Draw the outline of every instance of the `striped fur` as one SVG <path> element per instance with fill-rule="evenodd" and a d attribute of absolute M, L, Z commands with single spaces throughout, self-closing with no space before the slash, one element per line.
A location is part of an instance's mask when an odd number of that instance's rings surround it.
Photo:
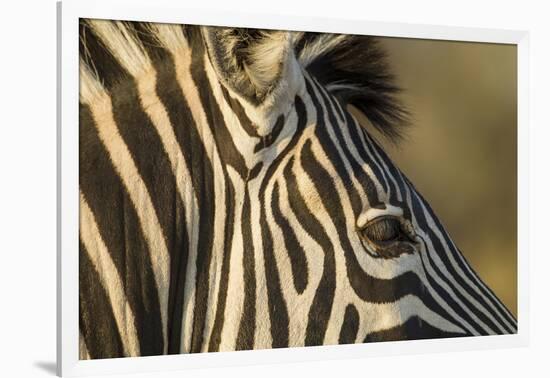
<path fill-rule="evenodd" d="M 366 65 L 362 73 L 341 46 L 373 51 L 372 41 L 366 37 L 281 32 L 267 43 L 292 43 L 292 50 L 253 45 L 254 62 L 237 75 L 257 75 L 249 69 L 262 71 L 251 84 L 265 89 L 254 102 L 224 75 L 227 59 L 216 59 L 205 38 L 208 28 L 171 25 L 85 20 L 81 25 L 80 100 L 80 352 L 83 359 L 252 349 L 393 340 L 516 333 L 516 320 L 472 270 L 425 201 L 374 140 L 347 111 L 346 105 L 365 100 L 365 114 L 389 136 L 399 133 L 392 125 L 405 119 L 394 99 L 395 88 L 381 63 Z M 408 240 L 379 245 L 364 235 L 367 226 L 389 216 Z M 321 63 L 334 64 L 335 72 L 328 76 Z M 278 74 L 269 73 L 269 62 L 276 62 Z M 257 45 L 271 32 L 261 32 Z M 377 51 L 371 59 L 381 59 Z"/>

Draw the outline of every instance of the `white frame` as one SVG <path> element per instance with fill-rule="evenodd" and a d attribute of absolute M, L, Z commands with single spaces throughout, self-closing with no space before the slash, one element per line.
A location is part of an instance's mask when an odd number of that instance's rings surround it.
<path fill-rule="evenodd" d="M 58 4 L 58 95 L 57 162 L 58 166 L 57 263 L 57 375 L 72 376 L 179 370 L 204 367 L 237 366 L 266 363 L 370 357 L 388 355 L 488 349 L 527 346 L 529 331 L 528 282 L 528 63 L 529 36 L 525 31 L 498 30 L 331 19 L 238 12 L 220 12 L 187 8 L 174 0 L 116 0 L 106 1 L 90 0 L 79 2 L 67 0 Z M 207 25 L 318 31 L 398 37 L 517 44 L 518 77 L 518 334 L 512 335 L 377 343 L 252 351 L 226 352 L 82 361 L 78 361 L 78 224 L 79 204 L 78 171 L 78 115 L 78 18 L 97 18 Z"/>

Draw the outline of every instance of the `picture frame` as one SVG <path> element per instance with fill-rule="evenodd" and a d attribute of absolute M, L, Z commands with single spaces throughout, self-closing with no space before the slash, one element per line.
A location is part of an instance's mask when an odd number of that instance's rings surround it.
<path fill-rule="evenodd" d="M 58 166 L 57 267 L 58 314 L 57 321 L 57 371 L 60 376 L 73 376 L 180 370 L 207 367 L 236 366 L 280 362 L 354 358 L 448 351 L 462 351 L 525 346 L 528 342 L 529 327 L 528 284 L 528 225 L 527 202 L 528 163 L 527 144 L 529 130 L 527 113 L 529 36 L 527 32 L 516 31 L 389 23 L 260 14 L 248 14 L 244 12 L 217 12 L 188 8 L 173 1 L 164 0 L 153 2 L 143 0 L 135 1 L 114 0 L 109 2 L 94 1 L 78 2 L 66 1 L 58 3 L 58 89 L 57 162 Z M 80 18 L 90 18 L 221 26 L 234 26 L 271 29 L 298 30 L 397 37 L 513 44 L 517 45 L 518 89 L 518 333 L 513 335 L 474 337 L 459 339 L 415 340 L 404 342 L 392 342 L 249 351 L 207 353 L 82 361 L 78 360 L 78 225 L 79 209 L 78 170 L 78 128 L 71 126 L 78 125 L 78 22 Z"/>

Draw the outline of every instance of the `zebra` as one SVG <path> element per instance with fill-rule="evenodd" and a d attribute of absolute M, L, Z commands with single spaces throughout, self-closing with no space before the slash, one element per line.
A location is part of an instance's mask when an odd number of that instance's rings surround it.
<path fill-rule="evenodd" d="M 374 135 L 356 120 L 350 109 L 351 105 L 366 116 L 371 126 L 391 141 L 398 142 L 410 117 L 398 98 L 398 91 L 383 51 L 372 37 L 319 33 L 84 19 L 80 23 L 79 179 L 80 203 L 79 250 L 79 299 L 80 359 L 89 359 L 276 348 L 516 333 L 518 324 L 511 313 L 473 271 L 428 204 L 403 173 L 391 161 Z"/>

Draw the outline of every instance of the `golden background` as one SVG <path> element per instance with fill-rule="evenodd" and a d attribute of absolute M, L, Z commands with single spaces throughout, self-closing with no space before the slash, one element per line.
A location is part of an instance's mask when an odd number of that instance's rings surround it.
<path fill-rule="evenodd" d="M 455 242 L 477 273 L 513 313 L 517 315 L 517 48 L 513 45 L 390 38 L 377 38 L 388 55 L 388 61 L 398 84 L 403 90 L 399 96 L 411 114 L 412 124 L 406 133 L 406 138 L 396 146 L 381 140 L 390 156 L 428 201 Z"/>

